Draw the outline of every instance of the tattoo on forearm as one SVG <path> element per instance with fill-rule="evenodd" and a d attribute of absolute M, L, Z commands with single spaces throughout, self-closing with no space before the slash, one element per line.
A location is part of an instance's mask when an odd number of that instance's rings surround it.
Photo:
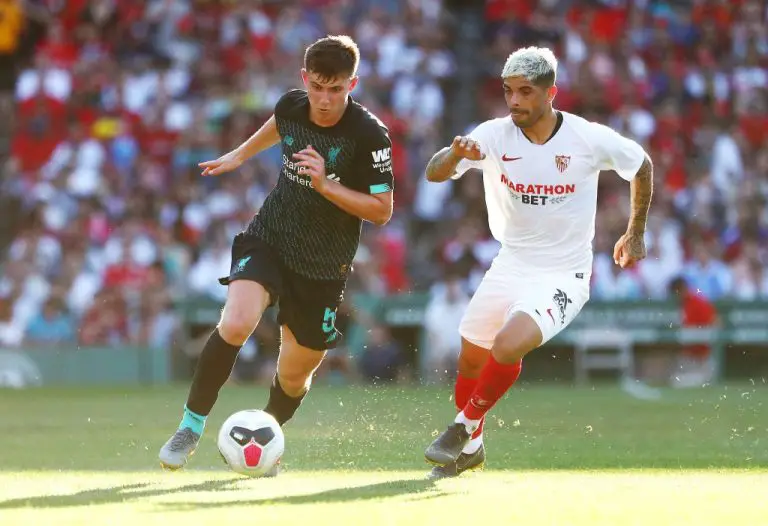
<path fill-rule="evenodd" d="M 455 170 L 459 160 L 452 155 L 450 148 L 445 148 L 444 150 L 435 154 L 429 162 L 426 168 L 426 176 L 429 181 L 437 182 L 446 180 L 452 176 Z"/>
<path fill-rule="evenodd" d="M 644 233 L 648 214 L 653 192 L 653 166 L 650 159 L 647 155 L 631 184 L 631 215 L 629 225 L 629 231 L 633 232 Z"/>

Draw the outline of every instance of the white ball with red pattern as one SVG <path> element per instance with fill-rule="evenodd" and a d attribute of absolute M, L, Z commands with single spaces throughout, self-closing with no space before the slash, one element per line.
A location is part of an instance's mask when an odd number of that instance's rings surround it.
<path fill-rule="evenodd" d="M 262 476 L 270 472 L 280 460 L 284 452 L 284 435 L 280 426 L 273 416 L 261 410 L 243 410 L 232 414 L 221 426 L 218 436 L 218 448 L 225 462 L 233 471 L 247 476 L 256 477 Z"/>

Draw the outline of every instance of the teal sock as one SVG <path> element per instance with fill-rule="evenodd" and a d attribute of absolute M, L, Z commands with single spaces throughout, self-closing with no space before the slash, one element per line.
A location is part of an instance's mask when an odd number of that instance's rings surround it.
<path fill-rule="evenodd" d="M 200 415 L 188 409 L 185 404 L 183 417 L 178 429 L 188 428 L 198 435 L 202 435 L 205 426 L 206 416 Z"/>

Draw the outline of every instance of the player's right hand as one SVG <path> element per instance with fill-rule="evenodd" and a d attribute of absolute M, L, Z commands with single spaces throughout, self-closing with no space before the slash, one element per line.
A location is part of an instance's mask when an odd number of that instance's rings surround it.
<path fill-rule="evenodd" d="M 451 145 L 451 151 L 455 156 L 466 159 L 475 161 L 484 159 L 486 155 L 481 152 L 480 144 L 476 141 L 466 136 L 456 136 Z"/>
<path fill-rule="evenodd" d="M 202 176 L 216 176 L 239 168 L 244 161 L 233 151 L 222 156 L 215 160 L 203 162 L 199 163 L 199 167 L 203 168 Z"/>

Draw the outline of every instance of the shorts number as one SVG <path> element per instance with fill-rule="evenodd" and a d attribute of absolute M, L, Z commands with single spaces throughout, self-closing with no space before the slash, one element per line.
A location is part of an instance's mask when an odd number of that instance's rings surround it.
<path fill-rule="evenodd" d="M 328 334 L 335 331 L 335 326 L 336 314 L 335 310 L 331 310 L 330 308 L 326 308 L 324 315 L 322 328 L 324 333 Z"/>

